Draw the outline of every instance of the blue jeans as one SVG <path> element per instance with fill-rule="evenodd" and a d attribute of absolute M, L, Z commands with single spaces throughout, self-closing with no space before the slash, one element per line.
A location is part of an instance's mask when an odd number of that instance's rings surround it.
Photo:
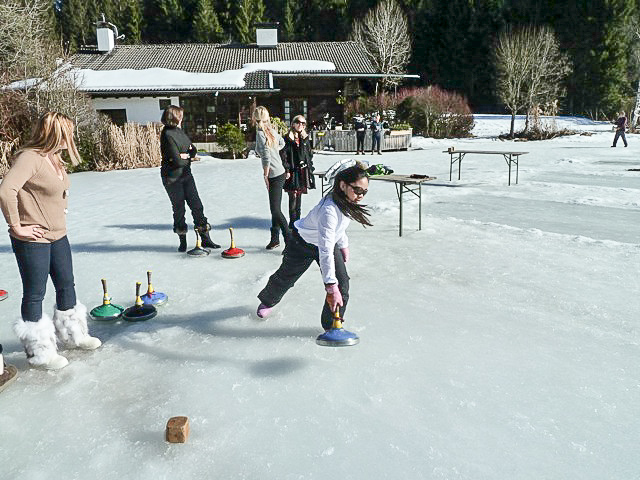
<path fill-rule="evenodd" d="M 59 310 L 68 310 L 76 306 L 76 297 L 72 265 L 71 249 L 67 237 L 64 237 L 51 243 L 39 243 L 19 240 L 11 237 L 12 248 L 15 255 L 22 280 L 23 288 L 23 294 L 21 308 L 22 319 L 25 321 L 36 322 L 42 318 L 42 303 L 45 297 L 47 280 L 50 275 L 56 291 L 56 305 Z"/>
<path fill-rule="evenodd" d="M 623 141 L 625 146 L 627 146 L 627 143 L 624 130 L 617 130 L 614 137 L 613 146 L 615 147 L 619 138 L 621 137 Z"/>
<path fill-rule="evenodd" d="M 372 154 L 377 148 L 377 152 L 380 153 L 381 149 L 382 136 L 382 132 L 378 132 L 373 132 L 372 135 Z"/>

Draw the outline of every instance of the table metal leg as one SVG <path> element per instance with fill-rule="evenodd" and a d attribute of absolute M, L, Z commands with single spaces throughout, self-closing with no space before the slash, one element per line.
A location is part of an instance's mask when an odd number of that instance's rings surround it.
<path fill-rule="evenodd" d="M 399 234 L 400 238 L 402 236 L 403 224 L 403 203 L 402 199 L 403 195 L 403 184 L 399 182 L 399 195 L 398 193 L 399 201 Z"/>
<path fill-rule="evenodd" d="M 510 187 L 511 173 L 511 165 L 512 159 L 511 155 L 509 155 L 508 164 L 509 175 L 508 184 Z"/>
<path fill-rule="evenodd" d="M 458 176 L 458 180 L 462 179 L 461 178 L 461 163 L 463 155 L 459 153 L 458 156 L 458 171 L 459 169 Z"/>
<path fill-rule="evenodd" d="M 452 169 L 454 161 L 453 158 L 454 153 L 451 153 L 450 156 L 450 182 L 452 179 Z"/>
<path fill-rule="evenodd" d="M 421 198 L 421 188 L 422 184 L 420 183 L 419 182 L 418 187 L 419 209 L 419 230 L 421 230 L 422 217 Z"/>

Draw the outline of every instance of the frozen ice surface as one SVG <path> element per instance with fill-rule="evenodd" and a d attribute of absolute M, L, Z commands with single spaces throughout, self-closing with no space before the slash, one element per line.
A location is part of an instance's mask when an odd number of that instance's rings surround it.
<path fill-rule="evenodd" d="M 315 345 L 324 293 L 318 268 L 314 264 L 265 321 L 255 318 L 256 296 L 280 261 L 281 249 L 267 252 L 270 219 L 259 159 L 229 160 L 207 158 L 192 167 L 216 241 L 226 247 L 232 225 L 237 246 L 248 252 L 241 260 L 224 260 L 217 250 L 203 259 L 177 253 L 178 238 L 171 230 L 171 209 L 156 169 L 73 174 L 68 223 L 78 298 L 90 308 L 102 302 L 100 278 L 106 278 L 115 304 L 132 305 L 137 281 L 146 282 L 146 270 L 153 270 L 153 287 L 170 297 L 155 319 L 141 323 L 91 324 L 92 331 L 105 345 L 95 352 L 66 351 L 71 365 L 56 373 L 30 369 L 10 326 L 19 314 L 21 283 L 7 235 L 0 236 L 0 286 L 11 294 L 0 306 L 0 336 L 7 360 L 19 368 L 19 379 L 0 395 L 0 479 L 316 479 L 633 480 L 640 476 L 640 371 L 639 336 L 640 173 L 627 170 L 640 167 L 640 137 L 628 134 L 629 148 L 611 149 L 611 125 L 564 117 L 561 125 L 595 133 L 527 143 L 501 142 L 494 136 L 509 129 L 508 116 L 478 116 L 474 139 L 446 140 L 414 138 L 413 150 L 362 158 L 386 164 L 400 174 L 423 173 L 439 178 L 423 188 L 423 230 L 417 231 L 417 199 L 405 197 L 404 236 L 398 238 L 398 203 L 393 185 L 373 181 L 365 201 L 371 208 L 374 227 L 365 229 L 354 223 L 349 227 L 351 295 L 345 326 L 361 337 L 358 346 L 334 349 Z M 529 151 L 520 160 L 519 185 L 507 186 L 507 167 L 501 156 L 465 156 L 461 180 L 449 181 L 448 147 Z M 186 445 L 164 443 L 166 420 L 179 414 L 190 417 L 191 435 Z M 314 156 L 319 171 L 347 155 L 329 151 Z M 303 197 L 303 214 L 321 198 L 318 189 Z M 55 298 L 50 283 L 44 307 L 50 312 Z"/>

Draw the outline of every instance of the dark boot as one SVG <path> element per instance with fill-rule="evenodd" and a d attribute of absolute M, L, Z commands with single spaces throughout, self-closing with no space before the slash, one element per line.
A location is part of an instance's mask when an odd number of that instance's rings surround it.
<path fill-rule="evenodd" d="M 209 232 L 200 233 L 202 247 L 204 248 L 208 248 L 215 249 L 221 248 L 221 246 L 212 241 L 210 237 Z"/>
<path fill-rule="evenodd" d="M 178 248 L 178 252 L 186 252 L 187 246 L 187 238 L 186 234 L 178 234 L 180 243 Z"/>
<path fill-rule="evenodd" d="M 220 246 L 212 241 L 209 234 L 210 227 L 209 223 L 203 226 L 196 227 L 201 239 L 201 244 L 203 248 L 207 248 L 216 249 L 221 248 Z"/>
<path fill-rule="evenodd" d="M 275 248 L 279 246 L 280 245 L 279 236 L 279 229 L 277 228 L 271 228 L 271 239 L 269 243 L 266 247 L 267 251 Z"/>

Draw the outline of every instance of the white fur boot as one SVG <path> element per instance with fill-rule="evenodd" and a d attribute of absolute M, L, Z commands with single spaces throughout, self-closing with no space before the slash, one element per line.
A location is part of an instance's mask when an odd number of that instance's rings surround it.
<path fill-rule="evenodd" d="M 53 321 L 58 339 L 62 344 L 69 348 L 78 348 L 86 350 L 91 350 L 96 349 L 102 345 L 101 341 L 97 338 L 90 336 L 88 332 L 87 319 L 87 308 L 78 302 L 75 307 L 71 309 L 63 311 L 54 308 L 54 316 Z"/>
<path fill-rule="evenodd" d="M 68 360 L 57 353 L 56 337 L 53 323 L 48 316 L 44 315 L 38 322 L 26 322 L 20 319 L 14 323 L 13 327 L 16 334 L 22 343 L 28 358 L 28 362 L 31 366 L 54 370 L 62 368 L 68 364 Z"/>

